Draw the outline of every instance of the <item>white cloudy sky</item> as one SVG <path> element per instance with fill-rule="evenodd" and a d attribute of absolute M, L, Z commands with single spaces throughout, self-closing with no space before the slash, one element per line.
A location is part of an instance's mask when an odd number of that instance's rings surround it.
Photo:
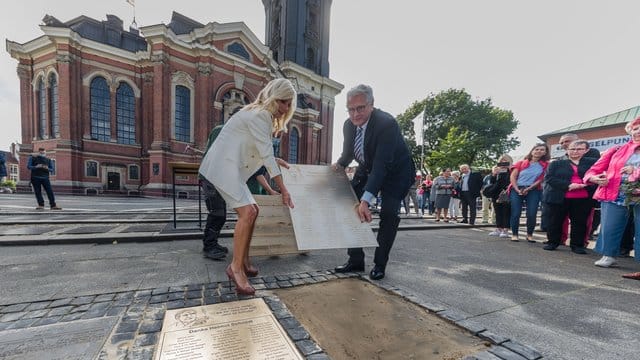
<path fill-rule="evenodd" d="M 373 86 L 377 106 L 395 115 L 401 113 L 412 103 L 434 93 L 451 88 L 464 88 L 475 98 L 491 98 L 496 106 L 513 111 L 520 124 L 516 134 L 524 145 L 515 152 L 526 152 L 536 141 L 537 135 L 639 105 L 640 53 L 639 39 L 640 1 L 634 0 L 590 1 L 560 0 L 452 0 L 444 1 L 422 0 L 334 0 L 332 4 L 330 54 L 331 78 L 345 85 L 346 89 L 362 82 Z M 106 14 L 114 14 L 123 19 L 126 26 L 132 21 L 132 8 L 123 0 L 84 1 L 78 0 L 28 0 L 5 2 L 0 13 L 0 32 L 2 38 L 22 43 L 42 35 L 38 26 L 46 13 L 65 22 L 81 14 L 103 21 Z M 136 0 L 136 18 L 139 26 L 168 23 L 174 10 L 203 23 L 243 21 L 264 41 L 264 9 L 261 0 L 217 0 L 195 1 Z M 4 51 L 0 59 L 0 110 L 1 118 L 0 148 L 6 150 L 11 142 L 20 142 L 19 91 L 15 60 Z M 336 98 L 336 123 L 341 124 L 345 116 L 345 91 Z M 340 125 L 335 130 L 334 159 L 338 157 Z"/>

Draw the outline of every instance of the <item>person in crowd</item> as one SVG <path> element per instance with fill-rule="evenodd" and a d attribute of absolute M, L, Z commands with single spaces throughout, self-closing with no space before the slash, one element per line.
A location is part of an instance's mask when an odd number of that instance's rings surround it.
<path fill-rule="evenodd" d="M 507 190 L 510 184 L 510 168 L 513 162 L 512 157 L 507 154 L 503 154 L 499 159 L 497 165 L 493 167 L 490 179 L 490 184 L 491 188 L 487 189 L 487 194 L 491 199 L 496 221 L 496 229 L 488 234 L 491 236 L 498 236 L 502 238 L 507 238 L 511 237 L 508 233 L 510 221 L 511 206 L 509 203 L 497 202 L 499 194 L 504 190 Z"/>
<path fill-rule="evenodd" d="M 588 232 L 587 221 L 595 204 L 592 197 L 595 190 L 595 186 L 583 182 L 584 174 L 598 159 L 584 156 L 590 148 L 587 140 L 574 140 L 568 147 L 568 159 L 553 160 L 548 167 L 544 181 L 544 188 L 542 200 L 545 204 L 548 214 L 547 235 L 548 241 L 543 250 L 554 250 L 560 245 L 563 225 L 567 216 L 570 218 L 571 224 L 570 244 L 572 252 L 579 254 L 586 254 L 584 239 Z"/>
<path fill-rule="evenodd" d="M 7 171 L 5 153 L 1 151 L 0 152 L 0 183 L 4 182 L 6 177 L 7 177 Z"/>
<path fill-rule="evenodd" d="M 415 180 L 410 187 L 408 192 L 403 201 L 404 206 L 406 215 L 409 216 L 411 212 L 411 203 L 413 203 L 414 209 L 417 217 L 419 214 L 419 209 L 417 197 L 417 191 L 421 182 L 421 175 L 416 175 Z"/>
<path fill-rule="evenodd" d="M 635 247 L 635 259 L 640 262 L 640 196 L 637 191 L 632 185 L 637 184 L 640 177 L 640 116 L 625 125 L 625 130 L 631 136 L 630 141 L 621 146 L 613 147 L 604 152 L 597 162 L 585 173 L 583 181 L 598 185 L 593 198 L 601 202 L 601 220 L 599 233 L 594 251 L 603 255 L 601 259 L 596 261 L 595 265 L 601 267 L 609 267 L 616 264 L 616 257 L 620 255 L 620 245 L 625 227 L 630 216 L 629 208 L 633 209 Z M 640 280 L 640 272 L 622 275 Z"/>
<path fill-rule="evenodd" d="M 421 216 L 424 216 L 425 208 L 430 212 L 430 195 L 432 183 L 430 174 L 426 174 L 424 180 L 422 180 L 419 187 L 418 186 L 417 195 L 420 211 Z"/>
<path fill-rule="evenodd" d="M 454 187 L 455 182 L 451 175 L 451 168 L 447 168 L 443 170 L 441 177 L 440 175 L 433 181 L 432 192 L 435 190 L 435 221 L 438 222 L 442 219 L 445 222 L 449 222 L 448 218 L 449 206 L 451 201 L 451 197 Z"/>
<path fill-rule="evenodd" d="M 40 147 L 37 153 L 32 155 L 28 158 L 27 167 L 31 172 L 31 182 L 37 201 L 37 205 L 36 210 L 44 210 L 45 201 L 42 195 L 42 188 L 44 188 L 47 195 L 51 211 L 52 210 L 61 210 L 61 207 L 57 206 L 50 180 L 50 173 L 54 171 L 53 166 L 53 162 L 47 157 L 45 148 Z"/>
<path fill-rule="evenodd" d="M 348 91 L 346 98 L 349 117 L 343 124 L 343 146 L 340 158 L 332 166 L 334 170 L 342 169 L 355 159 L 359 164 L 351 184 L 360 202 L 356 210 L 362 222 L 371 222 L 372 218 L 369 206 L 379 191 L 383 200 L 380 212 L 380 223 L 377 235 L 378 246 L 375 251 L 373 267 L 369 274 L 370 279 L 377 280 L 384 278 L 389 255 L 395 239 L 400 220 L 398 210 L 411 185 L 415 182 L 415 168 L 409 149 L 404 140 L 397 122 L 392 115 L 374 107 L 373 89 L 369 86 L 361 84 Z M 362 248 L 352 248 L 348 250 L 349 259 L 345 264 L 334 268 L 337 273 L 364 271 L 365 263 L 365 255 Z"/>
<path fill-rule="evenodd" d="M 429 215 L 434 215 L 436 208 L 435 204 L 437 192 L 434 183 L 435 185 L 435 179 L 436 178 L 432 179 L 432 185 L 430 189 L 429 204 Z M 442 171 L 437 174 L 439 175 L 435 178 L 443 176 L 443 172 Z"/>
<path fill-rule="evenodd" d="M 633 219 L 634 217 L 631 209 L 630 208 L 629 220 L 628 220 L 624 230 L 620 247 L 620 257 L 630 257 L 630 253 L 634 247 L 634 239 L 635 227 Z"/>
<path fill-rule="evenodd" d="M 249 258 L 250 244 L 259 209 L 246 183 L 250 176 L 256 172 L 261 166 L 265 166 L 280 191 L 284 205 L 293 208 L 294 204 L 282 178 L 279 165 L 275 158 L 272 143 L 272 135 L 280 131 L 285 131 L 287 123 L 292 117 L 296 107 L 296 92 L 289 80 L 280 78 L 270 81 L 258 94 L 256 99 L 230 118 L 222 129 L 211 147 L 206 153 L 202 161 L 199 172 L 205 179 L 211 183 L 227 205 L 235 210 L 238 216 L 233 237 L 233 260 L 226 269 L 226 274 L 236 287 L 236 293 L 244 295 L 253 295 L 255 290 L 248 281 L 247 272 L 257 274 L 257 270 L 251 264 Z"/>
<path fill-rule="evenodd" d="M 452 171 L 451 176 L 454 181 L 454 185 L 451 194 L 448 211 L 449 216 L 449 220 L 457 221 L 460 214 L 460 202 L 461 182 L 460 171 Z"/>
<path fill-rule="evenodd" d="M 483 181 L 481 191 L 482 205 L 481 209 L 482 215 L 482 223 L 486 224 L 490 223 L 495 224 L 495 215 L 493 207 L 492 208 L 491 198 L 484 195 L 483 191 L 486 187 L 490 185 L 491 177 L 493 172 L 493 168 L 491 172 L 483 177 Z"/>
<path fill-rule="evenodd" d="M 462 213 L 462 218 L 461 223 L 467 223 L 471 225 L 475 225 L 477 210 L 477 199 L 480 195 L 480 191 L 482 187 L 482 175 L 477 172 L 472 172 L 470 166 L 465 164 L 459 166 L 461 177 L 461 184 L 460 201 Z"/>
<path fill-rule="evenodd" d="M 510 174 L 509 197 L 511 206 L 510 223 L 512 234 L 511 241 L 519 241 L 519 222 L 522 211 L 523 201 L 526 203 L 526 221 L 527 241 L 534 242 L 533 237 L 533 233 L 536 223 L 536 217 L 542 193 L 541 186 L 548 163 L 549 159 L 549 147 L 545 144 L 536 144 L 523 159 L 513 164 L 512 170 Z"/>
<path fill-rule="evenodd" d="M 578 135 L 573 133 L 567 133 L 562 135 L 559 141 L 560 147 L 566 152 L 562 155 L 553 159 L 554 160 L 564 160 L 569 159 L 569 144 L 579 139 Z M 595 206 L 591 211 L 587 220 L 587 231 L 585 235 L 584 246 L 587 247 L 591 233 L 591 230 L 595 216 L 599 216 L 599 211 L 596 215 Z M 569 237 L 569 222 L 570 224 L 569 216 L 567 215 L 562 225 L 561 243 L 564 245 Z M 598 159 L 600 157 L 600 153 L 598 149 L 589 147 L 589 148 L 583 157 L 586 157 Z M 545 208 L 546 204 L 542 201 L 542 212 L 541 221 L 547 221 L 546 209 Z M 543 197 L 544 195 L 544 185 L 543 187 Z M 596 219 L 598 223 L 600 219 Z"/>

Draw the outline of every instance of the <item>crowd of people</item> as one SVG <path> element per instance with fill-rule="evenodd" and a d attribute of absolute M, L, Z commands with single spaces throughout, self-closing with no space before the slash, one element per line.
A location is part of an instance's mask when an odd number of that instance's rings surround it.
<path fill-rule="evenodd" d="M 601 267 L 611 267 L 617 264 L 616 257 L 627 256 L 635 249 L 635 258 L 640 261 L 639 246 L 637 239 L 640 217 L 640 181 L 640 117 L 626 124 L 625 129 L 632 138 L 625 145 L 609 149 L 601 155 L 597 149 L 590 147 L 589 142 L 572 133 L 564 134 L 558 142 L 565 153 L 551 160 L 548 144 L 535 144 L 521 161 L 515 161 L 507 154 L 501 156 L 489 174 L 483 177 L 465 164 L 461 165 L 458 172 L 446 167 L 433 180 L 429 174 L 424 177 L 418 172 L 414 188 L 417 200 L 413 200 L 416 214 L 423 217 L 427 212 L 434 217 L 435 222 L 456 222 L 474 224 L 476 220 L 476 200 L 482 196 L 482 222 L 495 224 L 495 229 L 488 234 L 516 242 L 520 240 L 520 220 L 524 209 L 525 219 L 526 241 L 534 243 L 534 231 L 540 214 L 540 229 L 546 233 L 547 241 L 542 249 L 552 251 L 568 243 L 572 252 L 579 255 L 586 254 L 590 239 L 597 233 L 597 239 L 594 251 L 603 256 L 594 265 Z M 410 214 L 409 202 L 411 198 L 407 196 L 404 201 L 406 215 Z M 627 278 L 640 279 L 640 272 L 622 275 Z"/>

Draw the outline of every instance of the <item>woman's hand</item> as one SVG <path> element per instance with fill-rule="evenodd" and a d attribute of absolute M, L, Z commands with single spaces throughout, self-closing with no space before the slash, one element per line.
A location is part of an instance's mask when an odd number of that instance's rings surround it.
<path fill-rule="evenodd" d="M 586 187 L 588 185 L 584 184 L 572 183 L 568 185 L 568 191 L 572 191 L 582 189 Z"/>
<path fill-rule="evenodd" d="M 278 165 L 287 169 L 291 168 L 290 167 L 290 166 L 285 160 L 276 157 L 275 160 Z"/>
<path fill-rule="evenodd" d="M 589 180 L 591 182 L 598 185 L 599 186 L 607 186 L 608 182 L 608 180 L 605 173 L 602 173 L 602 174 L 590 177 Z"/>
<path fill-rule="evenodd" d="M 636 168 L 632 165 L 626 165 L 628 166 L 624 166 L 620 171 L 621 174 L 632 174 L 635 169 Z"/>
<path fill-rule="evenodd" d="M 289 207 L 290 208 L 294 208 L 294 204 L 293 203 L 290 195 L 288 191 L 286 190 L 282 190 L 281 188 L 281 193 L 283 205 L 285 205 Z"/>

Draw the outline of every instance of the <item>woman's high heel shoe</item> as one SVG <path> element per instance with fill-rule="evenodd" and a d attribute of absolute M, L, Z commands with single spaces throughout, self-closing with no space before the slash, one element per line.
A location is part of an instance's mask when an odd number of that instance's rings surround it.
<path fill-rule="evenodd" d="M 250 285 L 245 286 L 247 287 L 241 287 L 236 280 L 233 272 L 230 265 L 226 268 L 226 270 L 225 271 L 230 281 L 232 281 L 235 285 L 236 289 L 236 293 L 239 295 L 254 295 L 255 293 L 255 289 Z"/>
<path fill-rule="evenodd" d="M 252 265 L 245 265 L 244 268 L 245 273 L 247 276 L 248 277 L 256 277 L 259 273 L 259 269 Z"/>

